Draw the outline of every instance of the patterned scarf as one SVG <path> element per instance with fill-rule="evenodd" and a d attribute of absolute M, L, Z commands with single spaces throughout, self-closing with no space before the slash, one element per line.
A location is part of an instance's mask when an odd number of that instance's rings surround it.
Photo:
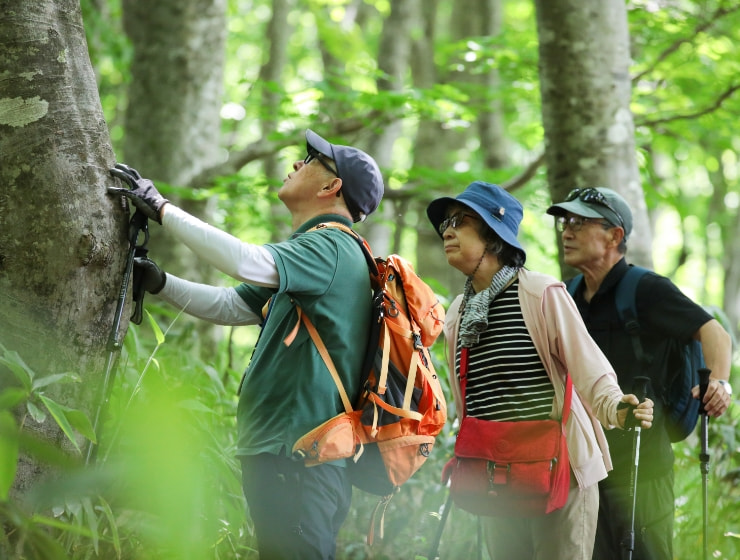
<path fill-rule="evenodd" d="M 463 314 L 459 332 L 461 347 L 470 347 L 478 343 L 480 335 L 488 328 L 488 313 L 490 304 L 495 298 L 514 277 L 519 270 L 515 267 L 505 266 L 495 274 L 488 289 L 475 294 L 472 285 L 472 277 L 467 278 L 463 298 Z"/>

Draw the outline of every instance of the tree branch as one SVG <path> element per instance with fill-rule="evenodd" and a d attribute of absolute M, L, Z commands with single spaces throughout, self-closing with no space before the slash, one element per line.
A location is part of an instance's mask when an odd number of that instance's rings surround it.
<path fill-rule="evenodd" d="M 536 172 L 543 164 L 545 160 L 545 153 L 544 151 L 534 160 L 517 176 L 510 179 L 502 184 L 502 188 L 508 191 L 513 191 L 523 186 L 532 179 Z"/>
<path fill-rule="evenodd" d="M 683 37 L 678 39 L 664 50 L 654 61 L 653 64 L 632 78 L 632 82 L 636 83 L 646 75 L 655 70 L 658 65 L 678 50 L 683 44 L 692 42 L 695 37 L 700 33 L 705 31 L 714 25 L 720 19 L 740 9 L 740 5 L 735 5 L 730 8 L 720 7 L 705 21 L 696 26 L 693 33 L 690 37 Z"/>
<path fill-rule="evenodd" d="M 735 93 L 740 87 L 740 85 L 731 85 L 722 93 L 712 105 L 700 110 L 683 114 L 677 114 L 670 116 L 656 119 L 636 120 L 635 123 L 636 126 L 646 126 L 650 127 L 671 122 L 682 120 L 688 120 L 695 119 L 715 111 L 719 109 L 723 103 Z"/>
<path fill-rule="evenodd" d="M 203 170 L 190 181 L 188 187 L 198 187 L 210 184 L 216 177 L 232 175 L 236 173 L 249 163 L 272 155 L 284 148 L 295 144 L 294 135 L 277 140 L 269 140 L 263 137 L 251 143 L 241 150 L 230 152 L 226 161 Z M 380 124 L 390 120 L 390 117 L 384 117 L 377 111 L 373 111 L 364 116 L 335 122 L 331 129 L 331 134 L 343 135 L 352 134 L 368 127 L 369 122 Z"/>

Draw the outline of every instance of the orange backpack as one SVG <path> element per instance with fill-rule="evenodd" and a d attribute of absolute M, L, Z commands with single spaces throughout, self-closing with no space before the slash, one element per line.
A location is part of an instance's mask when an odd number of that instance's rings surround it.
<path fill-rule="evenodd" d="M 307 467 L 342 458 L 353 458 L 348 464 L 353 485 L 363 490 L 386 497 L 378 505 L 386 506 L 389 499 L 424 463 L 446 421 L 446 401 L 428 350 L 441 333 L 445 315 L 444 309 L 431 288 L 417 275 L 409 262 L 398 255 L 391 255 L 386 259 L 374 258 L 367 242 L 351 229 L 340 223 L 321 223 L 317 228 L 334 227 L 351 234 L 361 244 L 370 268 L 373 303 L 371 334 L 362 371 L 361 393 L 355 403 L 350 401 L 321 337 L 308 317 L 299 309 L 300 320 L 306 327 L 337 385 L 345 411 L 302 436 L 293 447 L 294 457 L 304 459 Z"/>

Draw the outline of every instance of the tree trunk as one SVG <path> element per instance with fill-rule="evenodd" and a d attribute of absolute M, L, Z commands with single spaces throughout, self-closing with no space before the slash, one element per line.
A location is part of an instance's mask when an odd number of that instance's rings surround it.
<path fill-rule="evenodd" d="M 59 372 L 75 372 L 82 382 L 59 391 L 52 385 L 45 392 L 63 404 L 89 412 L 106 360 L 106 340 L 110 331 L 125 262 L 128 213 L 124 211 L 121 200 L 106 195 L 105 186 L 114 184 L 108 170 L 114 159 L 88 54 L 78 0 L 4 0 L 0 2 L 0 29 L 3 35 L 0 58 L 4 74 L 0 94 L 0 276 L 0 343 L 8 350 L 16 351 L 38 377 Z M 27 457 L 20 458 L 15 484 L 16 493 L 24 492 L 48 469 Z M 26 417 L 24 426 L 45 440 L 70 450 L 55 423 L 49 419 L 40 425 Z M 0 365 L 0 381 L 8 384 L 14 377 Z M 124 312 L 121 333 L 125 332 L 129 314 Z"/>
<path fill-rule="evenodd" d="M 123 0 L 124 28 L 134 47 L 128 108 L 126 113 L 124 155 L 127 162 L 146 171 L 149 177 L 176 185 L 185 185 L 204 168 L 224 158 L 220 153 L 220 113 L 222 97 L 224 48 L 226 33 L 226 0 Z"/>
<path fill-rule="evenodd" d="M 536 0 L 540 63 L 539 67 L 548 177 L 553 201 L 562 201 L 572 188 L 607 187 L 619 192 L 631 206 L 634 218 L 633 231 L 628 243 L 631 262 L 651 267 L 652 235 L 636 160 L 633 117 L 630 108 L 631 83 L 629 71 L 630 57 L 626 10 L 624 3 L 605 0 L 586 2 L 579 0 Z M 569 276 L 571 271 L 564 271 L 564 275 Z"/>
<path fill-rule="evenodd" d="M 446 75 L 441 81 L 451 82 L 469 95 L 470 105 L 477 108 L 476 126 L 464 131 L 450 131 L 442 123 L 425 120 L 420 123 L 415 144 L 414 166 L 432 169 L 452 164 L 450 157 L 472 137 L 480 147 L 478 153 L 481 161 L 472 162 L 471 167 L 480 166 L 484 169 L 499 168 L 508 162 L 507 144 L 501 103 L 497 99 L 499 76 L 495 67 L 487 68 L 482 66 L 486 61 L 476 60 L 472 62 L 461 60 L 456 66 L 463 69 Z M 420 275 L 437 280 L 452 296 L 461 292 L 464 285 L 464 276 L 447 264 L 438 234 L 431 229 L 425 211 L 430 199 L 417 200 L 415 204 L 420 217 L 417 246 Z M 501 31 L 502 11 L 500 0 L 456 0 L 450 15 L 450 32 L 454 40 L 460 42 L 466 39 L 493 37 Z M 414 71 L 415 87 L 429 88 L 439 81 L 434 59 L 435 27 L 432 6 L 425 3 L 425 34 L 417 41 Z M 434 194 L 454 197 L 462 192 L 467 185 L 464 181 L 459 184 L 446 186 L 446 192 Z"/>
<path fill-rule="evenodd" d="M 223 75 L 226 34 L 226 0 L 123 0 L 124 28 L 134 47 L 128 105 L 126 113 L 123 161 L 140 171 L 143 176 L 172 185 L 204 187 L 190 182 L 203 171 L 226 159 L 226 153 L 221 144 L 220 110 L 222 105 Z M 213 268 L 197 260 L 187 248 L 173 239 L 165 231 L 153 229 L 150 257 L 169 272 L 198 282 L 216 283 L 218 277 Z M 200 345 L 201 357 L 211 358 L 221 331 L 218 327 L 182 316 L 179 323 L 192 324 L 198 335 L 191 339 Z M 213 221 L 216 200 L 194 200 L 174 195 L 167 195 L 173 202 L 187 211 L 207 221 Z"/>
<path fill-rule="evenodd" d="M 426 216 L 426 207 L 431 200 L 428 196 L 416 202 L 416 206 L 419 217 L 419 225 L 417 235 L 417 271 L 421 277 L 435 279 L 444 289 L 453 295 L 461 291 L 463 279 L 460 273 L 448 265 L 441 244 L 440 238 L 432 228 Z M 434 57 L 434 47 L 437 37 L 436 28 L 438 0 L 425 0 L 423 12 L 423 32 L 415 42 L 412 60 L 413 85 L 418 88 L 432 88 L 438 81 L 438 75 Z M 414 168 L 439 169 L 449 164 L 448 133 L 440 122 L 424 118 L 419 124 L 414 142 Z M 465 185 L 450 185 L 444 195 L 453 196 L 459 193 Z M 432 192 L 432 196 L 440 196 L 440 192 Z"/>
<path fill-rule="evenodd" d="M 266 35 L 269 42 L 269 49 L 267 57 L 260 69 L 259 78 L 252 91 L 257 91 L 260 95 L 261 114 L 260 127 L 263 138 L 268 138 L 278 131 L 280 120 L 280 106 L 285 94 L 283 87 L 284 72 L 288 61 L 288 46 L 294 30 L 289 17 L 295 6 L 295 0 L 273 0 L 272 5 L 272 12 Z M 272 241 L 278 242 L 287 238 L 292 232 L 289 212 L 283 204 L 270 206 L 273 232 Z M 269 183 L 273 183 L 278 186 L 289 171 L 276 151 L 274 155 L 265 157 L 262 161 L 264 173 Z"/>
<path fill-rule="evenodd" d="M 505 131 L 504 110 L 497 94 L 500 87 L 499 73 L 495 65 L 486 56 L 471 61 L 459 60 L 461 70 L 450 77 L 456 83 L 469 84 L 466 89 L 470 96 L 469 105 L 476 108 L 476 127 L 470 127 L 468 136 L 476 134 L 484 166 L 488 169 L 501 168 L 509 163 L 509 149 Z M 453 41 L 478 40 L 494 37 L 501 33 L 503 10 L 500 0 L 455 0 L 451 18 L 451 33 Z"/>
<path fill-rule="evenodd" d="M 415 34 L 414 29 L 418 24 L 419 0 L 392 0 L 390 14 L 384 21 L 377 56 L 378 68 L 383 74 L 377 81 L 378 91 L 401 92 L 405 86 L 405 78 L 409 71 L 412 41 L 411 37 Z M 377 255 L 383 255 L 401 252 L 399 241 L 408 217 L 398 202 L 386 197 L 378 212 L 369 223 L 367 227 L 362 227 L 364 233 Z M 379 132 L 372 134 L 364 147 L 374 158 L 381 169 L 391 169 L 393 165 L 393 156 L 397 141 L 402 134 L 402 120 L 398 118 L 383 126 Z M 386 192 L 391 190 L 386 183 Z"/>

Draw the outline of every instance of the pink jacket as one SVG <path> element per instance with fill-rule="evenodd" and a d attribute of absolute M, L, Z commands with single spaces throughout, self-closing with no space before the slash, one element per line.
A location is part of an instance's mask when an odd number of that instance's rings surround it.
<path fill-rule="evenodd" d="M 566 371 L 570 371 L 575 391 L 572 401 L 572 411 L 565 427 L 571 468 L 580 487 L 585 488 L 605 478 L 612 465 L 602 425 L 610 429 L 617 426 L 617 406 L 623 395 L 612 367 L 588 333 L 579 313 L 564 284 L 547 275 L 522 269 L 519 273 L 519 296 L 524 320 L 542 362 L 555 389 L 555 398 L 551 417 L 556 419 L 561 416 Z M 444 330 L 447 344 L 447 357 L 450 368 L 450 383 L 458 416 L 462 417 L 460 386 L 454 364 L 460 319 L 460 306 L 463 296 L 458 296 L 451 305 L 447 313 Z"/>

